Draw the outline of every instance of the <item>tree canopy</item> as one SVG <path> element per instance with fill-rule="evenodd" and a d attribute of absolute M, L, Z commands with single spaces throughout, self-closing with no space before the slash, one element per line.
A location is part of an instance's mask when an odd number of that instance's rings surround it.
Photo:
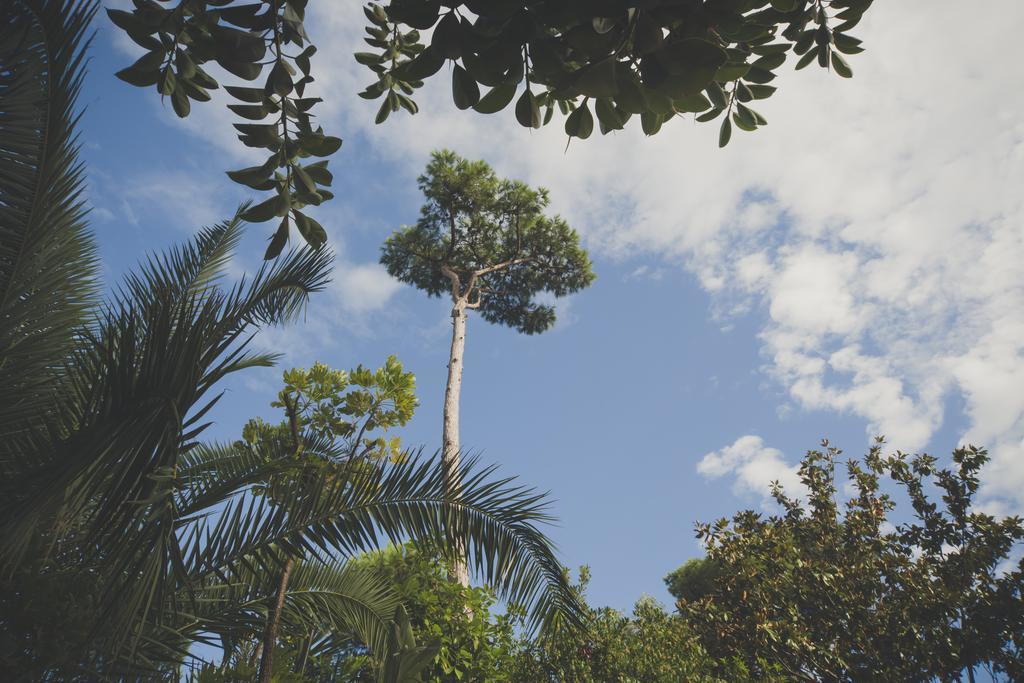
<path fill-rule="evenodd" d="M 862 459 L 849 458 L 845 462 L 851 494 L 846 503 L 839 503 L 835 472 L 842 452 L 826 443 L 822 450 L 810 451 L 800 465 L 800 476 L 807 492 L 805 500 L 776 486 L 773 493 L 782 514 L 765 517 L 749 510 L 711 524 L 699 524 L 697 532 L 716 568 L 711 590 L 692 600 L 680 600 L 679 609 L 713 657 L 739 656 L 756 680 L 858 681 L 862 680 L 953 681 L 981 666 L 1017 681 L 1024 674 L 1024 559 L 1019 559 L 1024 523 L 1019 517 L 998 518 L 973 509 L 980 470 L 988 458 L 984 450 L 966 446 L 953 452 L 951 469 L 940 468 L 932 456 L 883 455 L 879 443 Z M 912 520 L 889 525 L 897 500 L 881 488 L 883 477 L 904 491 L 912 510 Z M 933 500 L 931 491 L 938 491 L 942 500 Z"/>
<path fill-rule="evenodd" d="M 386 5 L 369 3 L 365 9 L 368 52 L 357 52 L 354 58 L 373 71 L 375 80 L 359 96 L 370 99 L 383 98 L 375 120 L 379 123 L 401 108 L 416 114 L 415 90 L 450 62 L 453 101 L 456 107 L 491 115 L 514 103 L 515 117 L 522 126 L 536 128 L 551 122 L 557 109 L 564 116 L 567 135 L 585 140 L 597 125 L 602 134 L 621 129 L 636 115 L 645 134 L 654 135 L 674 117 L 694 115 L 701 122 L 720 119 L 719 144 L 728 144 L 734 127 L 750 131 L 768 123 L 750 104 L 771 96 L 776 87 L 769 85 L 790 54 L 798 55 L 796 69 L 815 63 L 845 78 L 853 73 L 844 56 L 861 52 L 861 41 L 850 34 L 873 0 L 392 0 Z M 154 87 L 182 117 L 189 115 L 193 102 L 206 102 L 219 83 L 202 66 L 214 62 L 234 76 L 256 85 L 225 87 L 234 102 L 227 106 L 244 121 L 235 125 L 242 144 L 269 152 L 265 163 L 228 173 L 234 181 L 274 195 L 250 209 L 244 219 L 257 222 L 281 219 L 265 254 L 274 258 L 288 241 L 291 224 L 313 247 L 325 243 L 326 231 L 301 209 L 330 199 L 332 178 L 325 160 L 303 164 L 305 158 L 330 156 L 342 143 L 314 123 L 313 109 L 320 99 L 306 96 L 305 89 L 314 79 L 311 60 L 316 53 L 304 26 L 308 0 L 135 0 L 132 10 L 108 10 L 111 20 L 147 52 L 117 76 L 138 87 Z M 429 43 L 420 32 L 431 30 Z"/>
<path fill-rule="evenodd" d="M 418 182 L 426 199 L 416 224 L 402 228 L 389 237 L 382 248 L 381 261 L 391 275 L 436 297 L 449 292 L 454 301 L 462 298 L 486 320 L 532 334 L 547 330 L 556 320 L 553 306 L 537 301 L 536 296 L 544 291 L 558 298 L 588 286 L 594 279 L 587 253 L 579 246 L 578 236 L 561 217 L 544 215 L 550 199 L 545 189 L 533 189 L 519 181 L 499 179 L 486 162 L 464 160 L 450 151 L 436 152 Z"/>

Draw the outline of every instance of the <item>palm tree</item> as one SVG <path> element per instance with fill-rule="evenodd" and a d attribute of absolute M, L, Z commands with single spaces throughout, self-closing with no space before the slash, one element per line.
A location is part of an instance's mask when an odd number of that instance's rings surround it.
<path fill-rule="evenodd" d="M 290 322 L 327 280 L 332 256 L 327 251 L 294 250 L 240 282 L 226 286 L 222 273 L 243 233 L 239 216 L 204 230 L 190 243 L 146 260 L 106 301 L 100 301 L 94 244 L 85 217 L 75 131 L 88 25 L 96 10 L 96 0 L 14 0 L 0 4 L 0 243 L 0 668 L 37 680 L 173 677 L 196 641 L 227 641 L 265 616 L 268 585 L 289 559 L 300 560 L 281 618 L 316 629 L 328 642 L 333 632 L 355 634 L 384 660 L 397 649 L 416 654 L 394 634 L 395 602 L 385 587 L 336 565 L 336 557 L 375 548 L 382 539 L 441 538 L 468 548 L 477 572 L 509 600 L 530 606 L 537 624 L 577 616 L 578 610 L 549 543 L 536 525 L 548 519 L 543 496 L 468 463 L 460 496 L 447 498 L 438 468 L 427 457 L 378 468 L 340 488 L 285 474 L 279 458 L 199 442 L 223 378 L 250 367 L 271 365 L 275 355 L 255 353 L 248 346 L 258 329 Z M 294 496 L 274 505 L 250 490 L 268 479 Z M 401 679 L 403 665 L 381 666 L 382 677 Z"/>

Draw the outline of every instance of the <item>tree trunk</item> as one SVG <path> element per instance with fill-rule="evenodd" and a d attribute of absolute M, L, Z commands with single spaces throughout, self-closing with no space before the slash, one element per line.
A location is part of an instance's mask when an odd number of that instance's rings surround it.
<path fill-rule="evenodd" d="M 272 670 L 273 651 L 285 599 L 289 579 L 295 563 L 294 559 L 289 558 L 283 569 L 274 603 L 269 611 L 263 637 L 258 679 L 258 683 L 270 683 Z"/>
<path fill-rule="evenodd" d="M 457 494 L 461 485 L 461 478 L 459 472 L 460 459 L 459 412 L 466 324 L 466 300 L 462 298 L 455 301 L 452 311 L 452 324 L 453 328 L 443 415 L 443 462 L 446 491 L 449 497 Z M 460 542 L 456 548 L 456 560 L 453 567 L 454 578 L 463 586 L 469 586 L 469 580 L 465 546 Z"/>

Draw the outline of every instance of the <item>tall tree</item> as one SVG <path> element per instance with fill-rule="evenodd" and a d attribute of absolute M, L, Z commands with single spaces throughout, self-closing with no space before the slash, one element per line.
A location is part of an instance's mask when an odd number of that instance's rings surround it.
<path fill-rule="evenodd" d="M 380 537 L 466 543 L 488 578 L 510 600 L 529 603 L 538 622 L 562 615 L 578 622 L 578 609 L 547 540 L 536 525 L 549 519 L 542 496 L 482 471 L 463 470 L 463 495 L 453 502 L 434 463 L 417 459 L 371 470 L 352 487 L 311 486 L 282 467 L 280 454 L 198 443 L 222 380 L 234 373 L 273 362 L 275 355 L 253 353 L 247 346 L 259 328 L 292 321 L 327 280 L 332 255 L 325 250 L 295 249 L 238 283 L 224 285 L 225 269 L 242 235 L 239 217 L 201 231 L 189 244 L 151 258 L 129 275 L 105 304 L 94 300 L 95 258 L 80 192 L 82 175 L 75 142 L 76 98 L 82 81 L 86 27 L 97 4 L 90 1 L 16 0 L 0 4 L 0 150 L 0 418 L 0 670 L 25 672 L 34 680 L 102 679 L 149 680 L 180 665 L 194 642 L 247 629 L 266 594 L 254 602 L 244 589 L 275 575 L 290 555 L 357 552 L 378 547 Z M 359 585 L 327 576 L 301 575 L 292 577 L 317 593 L 285 605 L 286 617 L 318 606 L 317 617 L 367 624 L 378 634 L 387 633 L 394 603 L 373 584 Z M 269 477 L 280 492 L 276 506 L 252 492 Z"/>
<path fill-rule="evenodd" d="M 768 123 L 749 103 L 771 96 L 776 88 L 770 84 L 790 54 L 798 55 L 797 70 L 814 63 L 847 79 L 853 73 L 844 56 L 862 52 L 861 41 L 850 35 L 873 0 L 505 0 L 391 0 L 385 5 L 367 3 L 366 42 L 373 51 L 356 53 L 355 59 L 373 71 L 375 80 L 359 96 L 369 99 L 383 98 L 375 120 L 380 123 L 400 108 L 414 114 L 419 106 L 409 96 L 450 62 L 454 106 L 492 115 L 515 101 L 515 117 L 523 127 L 547 125 L 559 110 L 569 137 L 588 138 L 597 123 L 602 134 L 622 128 L 636 115 L 645 134 L 652 135 L 673 118 L 694 116 L 700 123 L 720 119 L 719 144 L 728 144 L 734 126 L 748 132 Z M 299 210 L 332 198 L 326 160 L 303 165 L 303 157 L 331 155 L 342 143 L 313 125 L 309 111 L 320 99 L 305 96 L 305 87 L 312 81 L 311 58 L 316 50 L 303 27 L 308 0 L 177 0 L 166 6 L 137 0 L 132 11 L 109 10 L 110 18 L 147 53 L 117 75 L 134 86 L 154 88 L 170 99 L 178 116 L 188 116 L 192 103 L 211 100 L 208 90 L 220 86 L 201 66 L 214 61 L 238 79 L 258 82 L 256 87 L 226 87 L 235 102 L 228 107 L 245 121 L 235 125 L 242 144 L 269 150 L 265 164 L 228 173 L 237 182 L 274 194 L 245 216 L 252 221 L 280 220 L 267 252 L 268 259 L 282 250 L 293 224 L 308 242 L 319 245 L 327 236 L 317 223 Z M 420 34 L 431 29 L 429 44 Z"/>
<path fill-rule="evenodd" d="M 468 310 L 477 310 L 486 321 L 511 327 L 528 335 L 547 331 L 555 322 L 555 309 L 535 299 L 543 291 L 559 298 L 587 287 L 594 279 L 588 255 L 579 245 L 578 236 L 562 218 L 543 215 L 549 201 L 547 190 L 530 188 L 522 182 L 500 179 L 484 161 L 467 161 L 448 151 L 435 152 L 418 184 L 426 199 L 417 222 L 393 233 L 383 245 L 381 260 L 391 275 L 432 295 L 451 297 L 452 331 L 443 415 L 443 460 L 450 491 L 457 494 L 460 452 L 459 411 Z M 468 572 L 464 561 L 456 562 L 455 572 L 458 582 L 468 586 Z"/>

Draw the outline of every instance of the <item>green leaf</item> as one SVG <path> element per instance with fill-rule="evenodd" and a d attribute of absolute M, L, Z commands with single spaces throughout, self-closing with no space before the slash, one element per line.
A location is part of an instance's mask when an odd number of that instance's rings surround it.
<path fill-rule="evenodd" d="M 254 205 L 241 214 L 240 218 L 245 221 L 252 223 L 266 222 L 278 215 L 284 203 L 283 203 L 280 195 L 276 195 L 258 204 Z"/>
<path fill-rule="evenodd" d="M 516 103 L 515 112 L 518 121 L 523 127 L 539 128 L 541 124 L 541 118 L 538 104 L 535 97 L 528 88 L 520 97 Z"/>
<path fill-rule="evenodd" d="M 746 63 L 730 64 L 727 63 L 718 69 L 714 77 L 715 81 L 722 82 L 734 81 L 743 78 L 750 69 L 751 65 Z"/>
<path fill-rule="evenodd" d="M 235 182 L 239 183 L 258 190 L 268 190 L 274 188 L 274 183 L 271 177 L 274 166 L 270 164 L 262 164 L 264 165 L 245 168 L 234 171 L 227 171 L 227 175 Z"/>
<path fill-rule="evenodd" d="M 617 61 L 613 58 L 609 58 L 585 67 L 576 72 L 572 82 L 573 86 L 580 94 L 590 97 L 598 98 L 605 97 L 614 97 L 618 92 L 616 73 Z"/>
<path fill-rule="evenodd" d="M 611 131 L 622 129 L 625 123 L 624 119 L 620 113 L 614 106 L 609 98 L 601 98 L 596 101 L 595 109 L 602 134 L 606 134 Z"/>
<path fill-rule="evenodd" d="M 462 39 L 460 21 L 453 10 L 444 16 L 434 29 L 430 45 L 439 55 L 449 59 L 458 59 L 462 53 Z"/>
<path fill-rule="evenodd" d="M 317 249 L 321 248 L 326 242 L 327 238 L 327 234 L 323 227 L 314 219 L 296 210 L 293 213 L 297 229 L 306 241 L 312 248 Z"/>
<path fill-rule="evenodd" d="M 571 137 L 576 137 L 582 139 L 587 139 L 592 133 L 594 125 L 593 117 L 590 112 L 585 100 L 575 110 L 570 113 L 565 122 L 565 133 Z"/>
<path fill-rule="evenodd" d="M 265 261 L 278 257 L 288 241 L 289 233 L 289 228 L 287 218 L 280 223 L 277 230 L 271 239 L 264 256 Z"/>
<path fill-rule="evenodd" d="M 195 74 L 191 80 L 199 87 L 206 89 L 217 89 L 219 86 L 218 82 L 200 67 L 197 65 L 195 70 Z"/>
<path fill-rule="evenodd" d="M 183 87 L 180 87 L 175 89 L 171 97 L 172 106 L 176 114 L 179 118 L 186 118 L 190 112 L 190 104 L 189 99 Z"/>
<path fill-rule="evenodd" d="M 300 137 L 300 142 L 303 148 L 313 156 L 322 157 L 330 156 L 340 149 L 343 143 L 342 138 L 320 134 L 312 137 Z"/>
<path fill-rule="evenodd" d="M 333 181 L 333 175 L 328 169 L 328 161 L 325 160 L 309 164 L 304 167 L 306 171 L 313 180 L 320 185 L 330 187 Z"/>
<path fill-rule="evenodd" d="M 755 100 L 764 99 L 768 97 L 776 91 L 776 87 L 767 85 L 753 84 L 747 86 L 752 95 Z"/>
<path fill-rule="evenodd" d="M 473 108 L 477 112 L 485 114 L 491 114 L 500 111 L 506 107 L 514 97 L 517 88 L 517 84 L 513 82 L 508 82 L 495 87 L 482 97 Z"/>
<path fill-rule="evenodd" d="M 682 113 L 697 113 L 702 112 L 712 107 L 712 103 L 702 93 L 698 93 L 691 95 L 687 95 L 683 97 L 673 100 L 673 104 L 676 111 Z"/>
<path fill-rule="evenodd" d="M 660 49 L 664 42 L 664 32 L 661 26 L 646 12 L 642 12 L 637 19 L 633 35 L 634 47 L 636 54 L 641 55 L 646 55 L 655 52 Z"/>
<path fill-rule="evenodd" d="M 649 136 L 654 135 L 658 133 L 665 119 L 663 115 L 652 112 L 645 112 L 641 114 L 641 125 L 644 133 Z"/>
<path fill-rule="evenodd" d="M 775 10 L 786 13 L 794 11 L 801 4 L 802 0 L 771 0 L 771 5 Z"/>
<path fill-rule="evenodd" d="M 244 80 L 252 81 L 259 77 L 262 71 L 262 64 L 229 60 L 218 56 L 217 61 L 219 65 L 230 73 Z"/>
<path fill-rule="evenodd" d="M 617 67 L 618 71 L 617 79 L 618 91 L 615 97 L 616 103 L 621 110 L 632 114 L 640 114 L 647 110 L 648 106 L 640 84 L 628 66 L 622 65 Z"/>
<path fill-rule="evenodd" d="M 800 70 L 806 67 L 814 60 L 817 55 L 817 51 L 815 50 L 813 51 L 809 51 L 801 57 L 798 61 L 795 66 L 795 70 Z"/>
<path fill-rule="evenodd" d="M 716 118 L 724 111 L 724 107 L 720 108 L 716 107 L 696 117 L 695 120 L 698 122 L 708 122 Z"/>
<path fill-rule="evenodd" d="M 196 84 L 191 80 L 179 80 L 178 86 L 183 89 L 190 99 L 203 102 L 211 100 L 210 94 L 203 88 Z"/>
<path fill-rule="evenodd" d="M 130 66 L 116 73 L 117 77 L 130 84 L 142 87 L 157 84 L 161 79 L 161 66 L 166 56 L 162 50 L 153 50 L 145 54 Z"/>
<path fill-rule="evenodd" d="M 175 64 L 177 68 L 177 74 L 179 78 L 186 80 L 192 78 L 196 73 L 196 66 L 185 50 L 179 50 L 176 55 Z"/>
<path fill-rule="evenodd" d="M 292 92 L 294 85 L 291 77 L 285 65 L 284 61 L 280 60 L 275 62 L 265 86 L 265 93 L 269 94 L 273 93 L 284 98 Z"/>
<path fill-rule="evenodd" d="M 431 28 L 437 20 L 440 7 L 440 0 L 392 0 L 386 11 L 391 21 L 406 24 L 414 29 L 425 30 Z"/>
<path fill-rule="evenodd" d="M 476 82 L 468 73 L 464 68 L 456 63 L 453 68 L 452 85 L 453 99 L 455 104 L 458 109 L 463 110 L 470 108 L 478 102 L 480 97 L 479 88 Z"/>
<path fill-rule="evenodd" d="M 402 80 L 411 81 L 423 80 L 435 74 L 445 64 L 445 57 L 429 46 L 413 59 L 399 64 L 394 73 L 395 77 Z"/>
<path fill-rule="evenodd" d="M 229 104 L 228 109 L 245 119 L 257 121 L 264 119 L 268 114 L 267 109 L 261 104 L 257 105 L 241 104 Z"/>
<path fill-rule="evenodd" d="M 703 90 L 714 80 L 720 67 L 726 63 L 728 56 L 724 49 L 708 41 L 695 38 L 689 38 L 667 44 L 656 55 L 659 63 L 667 75 L 657 86 L 658 90 L 673 98 L 683 95 L 697 93 Z"/>
<path fill-rule="evenodd" d="M 741 103 L 737 103 L 733 115 L 733 120 L 736 125 L 743 130 L 748 131 L 756 130 L 757 124 L 753 111 Z"/>
<path fill-rule="evenodd" d="M 844 78 L 852 78 L 853 74 L 852 70 L 843 57 L 837 51 L 832 51 L 831 58 L 832 67 L 836 74 Z"/>
<path fill-rule="evenodd" d="M 839 51 L 845 54 L 857 54 L 863 52 L 863 48 L 859 47 L 863 42 L 846 34 L 835 32 L 833 35 L 833 40 L 836 47 Z"/>
<path fill-rule="evenodd" d="M 732 129 L 731 123 L 729 117 L 725 117 L 722 122 L 720 129 L 718 144 L 720 148 L 726 147 L 731 137 Z"/>
<path fill-rule="evenodd" d="M 302 166 L 296 164 L 291 167 L 296 182 L 297 190 L 309 192 L 311 193 L 316 192 L 317 188 L 316 184 L 310 175 L 305 170 Z"/>
<path fill-rule="evenodd" d="M 386 99 L 381 102 L 375 117 L 375 124 L 381 124 L 389 117 L 392 112 L 390 100 Z"/>
<path fill-rule="evenodd" d="M 727 96 L 724 90 L 720 84 L 716 82 L 712 82 L 706 89 L 706 92 L 709 98 L 715 107 L 721 109 L 725 109 L 728 104 Z"/>
<path fill-rule="evenodd" d="M 175 89 L 177 79 L 172 69 L 169 66 L 164 69 L 158 88 L 161 95 L 168 96 L 172 95 Z"/>

